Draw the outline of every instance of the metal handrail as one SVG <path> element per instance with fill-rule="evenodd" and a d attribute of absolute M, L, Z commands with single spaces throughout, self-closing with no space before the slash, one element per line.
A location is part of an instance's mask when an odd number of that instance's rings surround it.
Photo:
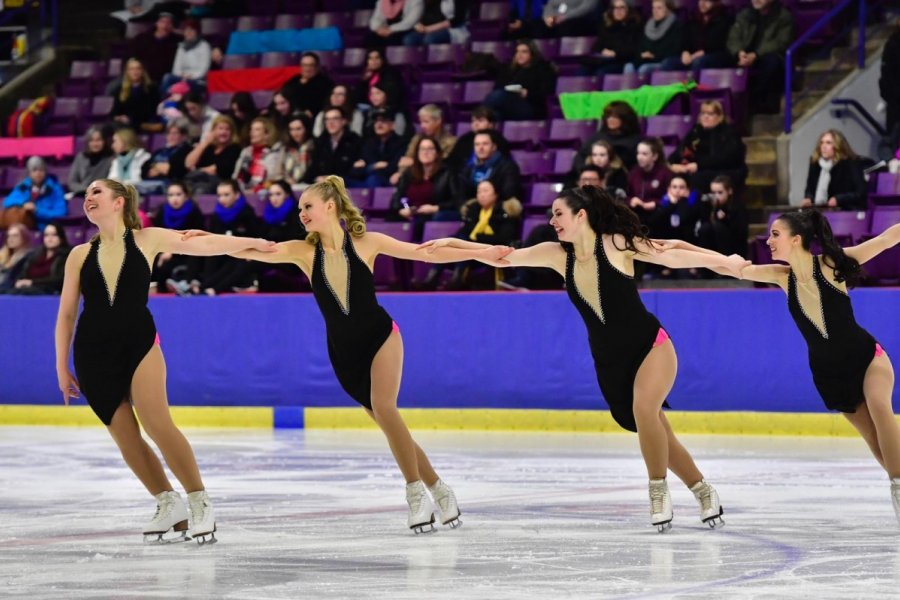
<path fill-rule="evenodd" d="M 851 106 L 857 110 L 860 115 L 878 134 L 881 138 L 887 134 L 885 129 L 862 105 L 859 101 L 849 98 L 835 98 L 831 100 L 831 104 L 838 106 Z"/>
<path fill-rule="evenodd" d="M 50 40 L 55 48 L 58 44 L 59 35 L 58 16 L 58 0 L 41 0 L 39 6 L 40 11 L 39 16 L 39 20 L 41 27 L 49 26 L 51 30 L 51 35 Z M 32 3 L 27 3 L 21 7 L 10 10 L 0 11 L 0 26 L 10 21 L 20 14 L 26 13 L 34 9 Z M 45 37 L 41 37 L 38 44 L 28 49 L 31 51 L 37 50 L 45 45 L 48 41 Z"/>
<path fill-rule="evenodd" d="M 865 34 L 866 0 L 843 0 L 824 15 L 811 27 L 800 36 L 787 50 L 785 56 L 785 94 L 784 133 L 790 133 L 792 128 L 792 107 L 793 103 L 792 92 L 794 52 L 821 30 L 846 8 L 856 1 L 859 6 L 859 33 L 857 57 L 858 68 L 863 68 L 865 64 Z"/>

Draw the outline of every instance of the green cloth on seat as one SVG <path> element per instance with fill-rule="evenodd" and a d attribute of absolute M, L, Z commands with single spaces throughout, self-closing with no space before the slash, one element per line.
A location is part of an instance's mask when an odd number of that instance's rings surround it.
<path fill-rule="evenodd" d="M 697 86 L 696 82 L 691 81 L 659 86 L 644 85 L 637 89 L 599 92 L 588 92 L 566 93 L 560 94 L 559 98 L 564 117 L 569 120 L 597 119 L 601 117 L 604 109 L 611 101 L 624 101 L 631 105 L 638 115 L 642 117 L 657 115 L 676 95 L 688 92 Z"/>

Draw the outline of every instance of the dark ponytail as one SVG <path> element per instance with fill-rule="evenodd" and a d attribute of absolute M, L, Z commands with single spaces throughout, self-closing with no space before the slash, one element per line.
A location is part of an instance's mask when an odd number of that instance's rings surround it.
<path fill-rule="evenodd" d="M 647 229 L 640 221 L 637 215 L 621 201 L 614 198 L 605 189 L 593 186 L 573 187 L 562 191 L 558 197 L 564 201 L 575 214 L 584 209 L 588 217 L 588 221 L 592 229 L 598 236 L 604 234 L 612 235 L 619 234 L 625 238 L 625 247 L 617 249 L 639 252 L 635 245 L 635 240 L 647 240 Z M 572 245 L 565 242 L 561 242 L 564 248 L 569 249 Z"/>
<path fill-rule="evenodd" d="M 817 241 L 822 250 L 823 262 L 834 270 L 834 277 L 837 282 L 845 282 L 848 288 L 856 287 L 864 274 L 858 261 L 847 255 L 835 239 L 829 222 L 820 211 L 813 209 L 806 209 L 782 214 L 779 219 L 788 225 L 792 234 L 801 236 L 801 244 L 804 250 L 810 251 L 812 241 Z"/>

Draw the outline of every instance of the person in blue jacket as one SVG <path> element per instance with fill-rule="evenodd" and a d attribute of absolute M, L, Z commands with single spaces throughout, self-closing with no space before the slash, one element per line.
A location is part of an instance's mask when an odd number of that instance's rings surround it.
<path fill-rule="evenodd" d="M 42 158 L 37 156 L 31 156 L 26 164 L 29 176 L 17 185 L 13 189 L 3 202 L 3 210 L 15 207 L 21 207 L 32 214 L 38 229 L 42 231 L 49 222 L 67 215 L 67 204 L 62 186 L 54 175 L 48 175 L 46 164 Z"/>

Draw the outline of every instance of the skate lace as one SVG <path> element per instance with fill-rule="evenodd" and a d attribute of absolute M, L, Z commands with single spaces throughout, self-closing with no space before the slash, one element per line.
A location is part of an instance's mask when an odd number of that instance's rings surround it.
<path fill-rule="evenodd" d="M 191 511 L 194 522 L 201 523 L 206 519 L 206 515 L 208 504 L 204 498 L 199 500 L 195 500 L 190 503 Z"/>
<path fill-rule="evenodd" d="M 665 494 L 666 496 L 666 490 L 664 486 L 655 485 L 650 487 L 651 509 L 651 513 L 663 513 Z"/>
<path fill-rule="evenodd" d="M 153 520 L 154 521 L 160 520 L 168 516 L 172 509 L 173 503 L 168 495 L 165 495 L 162 499 L 158 501 L 156 511 L 154 515 Z"/>
<path fill-rule="evenodd" d="M 409 504 L 410 508 L 413 513 L 417 513 L 420 511 L 425 494 L 417 493 L 409 498 Z"/>
<path fill-rule="evenodd" d="M 696 495 L 701 505 L 701 509 L 704 511 L 710 510 L 712 507 L 712 503 L 709 485 L 703 485 L 702 487 Z"/>
<path fill-rule="evenodd" d="M 455 500 L 455 496 L 452 490 L 442 486 L 435 495 L 435 500 L 442 512 L 446 512 L 449 510 L 451 503 L 451 499 Z"/>

